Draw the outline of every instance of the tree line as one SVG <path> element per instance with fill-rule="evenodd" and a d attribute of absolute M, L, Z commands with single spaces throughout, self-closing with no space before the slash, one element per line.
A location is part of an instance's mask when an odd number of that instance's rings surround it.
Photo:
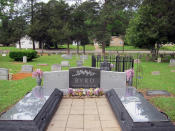
<path fill-rule="evenodd" d="M 27 35 L 31 37 L 33 41 L 33 49 L 35 49 L 35 41 L 38 41 L 40 48 L 49 48 L 51 47 L 58 48 L 58 46 L 63 44 L 67 44 L 68 54 L 69 52 L 69 45 L 74 41 L 79 43 L 77 47 L 80 45 L 84 47 L 85 52 L 85 45 L 91 43 L 95 40 L 102 46 L 103 53 L 105 53 L 105 47 L 110 44 L 110 39 L 112 35 L 121 35 L 125 40 L 125 44 L 133 45 L 138 47 L 150 49 L 154 51 L 158 51 L 159 47 L 163 44 L 169 42 L 174 42 L 175 38 L 174 36 L 175 30 L 174 31 L 175 25 L 175 12 L 173 7 L 175 6 L 175 0 L 109 0 L 105 0 L 104 3 L 99 3 L 93 0 L 88 0 L 79 4 L 69 5 L 66 1 L 62 0 L 51 0 L 47 3 L 39 2 L 36 0 L 27 0 L 22 2 L 21 0 L 1 0 L 0 5 L 0 43 L 7 46 L 14 43 L 18 42 L 20 46 L 20 40 L 23 36 Z"/>

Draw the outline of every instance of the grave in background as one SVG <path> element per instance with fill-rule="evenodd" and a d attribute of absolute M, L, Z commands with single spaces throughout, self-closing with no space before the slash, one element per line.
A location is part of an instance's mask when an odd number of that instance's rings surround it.
<path fill-rule="evenodd" d="M 60 71 L 61 69 L 61 65 L 57 64 L 53 64 L 51 67 L 51 71 Z"/>
<path fill-rule="evenodd" d="M 100 69 L 103 70 L 107 71 L 111 71 L 111 63 L 110 62 L 104 61 L 105 62 L 101 62 L 100 65 Z"/>
<path fill-rule="evenodd" d="M 0 80 L 8 80 L 9 78 L 9 70 L 5 68 L 0 68 Z"/>
<path fill-rule="evenodd" d="M 160 90 L 148 90 L 146 93 L 147 96 L 162 95 L 170 96 L 170 93 L 166 92 L 168 91 Z"/>
<path fill-rule="evenodd" d="M 70 66 L 69 61 L 61 61 L 61 67 L 69 67 Z"/>
<path fill-rule="evenodd" d="M 62 58 L 67 59 L 72 59 L 72 54 L 65 54 L 61 55 Z"/>
<path fill-rule="evenodd" d="M 23 65 L 22 68 L 21 72 L 28 73 L 34 72 L 33 71 L 33 66 L 31 65 Z"/>
<path fill-rule="evenodd" d="M 175 59 L 170 59 L 170 63 L 169 66 L 175 66 Z"/>

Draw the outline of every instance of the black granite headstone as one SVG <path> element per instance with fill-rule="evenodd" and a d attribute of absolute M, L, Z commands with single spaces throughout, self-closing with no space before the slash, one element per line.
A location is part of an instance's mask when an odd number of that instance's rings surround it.
<path fill-rule="evenodd" d="M 69 88 L 100 88 L 100 70 L 98 69 L 86 67 L 83 67 L 79 68 L 73 68 L 69 69 Z"/>

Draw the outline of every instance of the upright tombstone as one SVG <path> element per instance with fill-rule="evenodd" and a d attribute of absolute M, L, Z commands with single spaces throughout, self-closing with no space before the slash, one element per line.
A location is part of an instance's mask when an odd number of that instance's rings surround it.
<path fill-rule="evenodd" d="M 57 64 L 53 64 L 51 67 L 51 71 L 60 71 L 61 69 L 61 65 Z"/>
<path fill-rule="evenodd" d="M 72 54 L 65 54 L 61 55 L 62 58 L 67 59 L 72 59 Z"/>
<path fill-rule="evenodd" d="M 172 66 L 175 66 L 175 59 L 170 59 L 170 64 L 168 65 Z"/>
<path fill-rule="evenodd" d="M 61 67 L 69 67 L 70 66 L 69 61 L 61 61 Z"/>
<path fill-rule="evenodd" d="M 161 63 L 161 58 L 158 58 L 157 61 L 157 63 Z"/>
<path fill-rule="evenodd" d="M 83 67 L 79 68 L 73 68 L 69 69 L 69 88 L 100 88 L 100 69 L 90 68 L 86 67 Z"/>
<path fill-rule="evenodd" d="M 23 65 L 22 68 L 21 72 L 28 73 L 34 72 L 33 71 L 33 66 L 31 65 Z"/>
<path fill-rule="evenodd" d="M 100 69 L 103 70 L 107 71 L 111 71 L 111 64 L 109 62 L 105 61 L 103 62 L 101 62 L 100 65 Z"/>
<path fill-rule="evenodd" d="M 27 56 L 23 56 L 23 63 L 27 63 Z"/>
<path fill-rule="evenodd" d="M 9 78 L 9 73 L 8 69 L 4 68 L 0 68 L 0 80 L 8 80 Z"/>
<path fill-rule="evenodd" d="M 82 60 L 78 60 L 77 63 L 77 67 L 79 67 L 83 66 L 83 61 Z"/>

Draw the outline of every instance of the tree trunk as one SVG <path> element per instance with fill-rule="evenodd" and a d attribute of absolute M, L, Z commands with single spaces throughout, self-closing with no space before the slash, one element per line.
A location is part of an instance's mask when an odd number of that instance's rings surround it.
<path fill-rule="evenodd" d="M 85 45 L 83 45 L 83 53 L 85 56 Z"/>
<path fill-rule="evenodd" d="M 42 53 L 41 53 L 43 56 L 43 49 L 44 45 L 42 41 L 41 43 L 42 47 Z"/>
<path fill-rule="evenodd" d="M 77 43 L 77 54 L 79 54 L 79 43 Z"/>
<path fill-rule="evenodd" d="M 43 42 L 39 41 L 39 49 L 42 49 L 42 43 Z"/>
<path fill-rule="evenodd" d="M 69 41 L 67 44 L 67 54 L 70 54 Z"/>
<path fill-rule="evenodd" d="M 32 40 L 33 46 L 33 50 L 35 50 L 35 42 L 36 41 Z"/>
<path fill-rule="evenodd" d="M 57 43 L 54 43 L 55 49 L 58 49 Z"/>
<path fill-rule="evenodd" d="M 102 43 L 102 55 L 105 56 L 105 45 L 106 44 Z"/>
<path fill-rule="evenodd" d="M 19 49 L 21 49 L 21 42 L 19 38 Z"/>

